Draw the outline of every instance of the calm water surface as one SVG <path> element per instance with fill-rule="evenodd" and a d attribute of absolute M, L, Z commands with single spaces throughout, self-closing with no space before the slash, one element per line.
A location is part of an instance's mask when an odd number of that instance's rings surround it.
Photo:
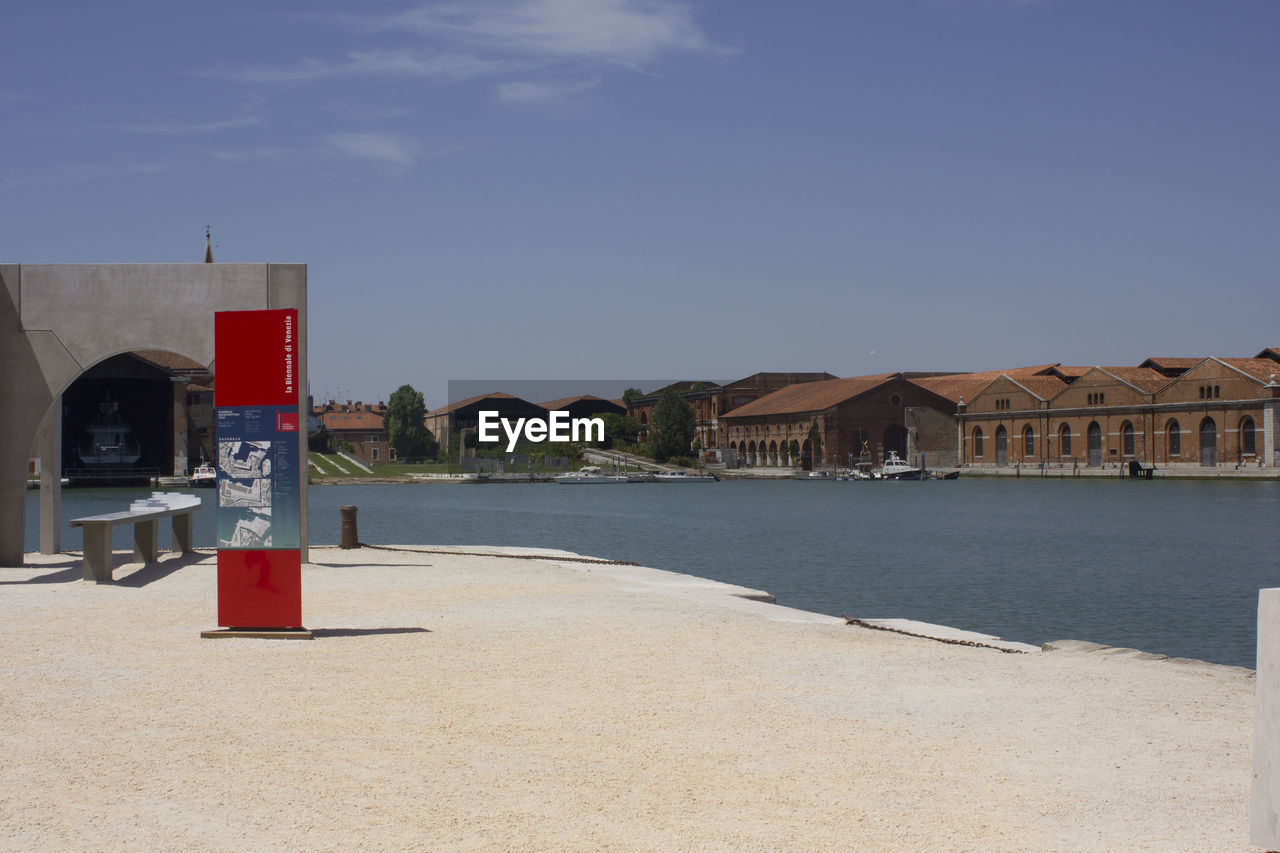
<path fill-rule="evenodd" d="M 1032 644 L 1069 638 L 1254 667 L 1257 589 L 1280 585 L 1274 522 L 1280 517 L 1280 485 L 1275 482 L 1023 480 L 974 479 L 928 483 L 738 482 L 686 485 L 645 484 L 567 487 L 550 484 L 376 485 L 313 487 L 310 493 L 311 542 L 336 545 L 340 532 L 339 506 L 358 505 L 360 540 L 373 544 L 500 545 L 551 547 L 703 576 L 772 592 L 780 604 L 835 615 L 909 618 L 985 632 Z M 123 508 L 140 490 L 65 490 L 63 547 L 79 549 L 80 533 L 65 527 L 65 519 Z M 197 545 L 213 547 L 216 523 L 211 491 L 195 524 Z M 26 548 L 38 548 L 37 494 L 29 495 Z M 116 548 L 131 547 L 128 528 L 117 531 Z"/>

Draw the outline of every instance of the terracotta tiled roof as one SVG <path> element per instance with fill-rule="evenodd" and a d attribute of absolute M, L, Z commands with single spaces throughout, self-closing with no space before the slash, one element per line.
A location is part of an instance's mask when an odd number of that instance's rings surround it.
<path fill-rule="evenodd" d="M 504 392 L 494 392 L 487 394 L 479 395 L 451 403 L 447 405 L 431 411 L 427 412 L 427 416 L 437 415 L 451 412 L 486 399 L 500 399 L 515 400 L 519 398 Z"/>
<path fill-rule="evenodd" d="M 340 412 L 334 412 L 326 412 L 320 415 L 324 426 L 328 431 L 343 430 L 383 430 L 383 415 L 368 411 Z"/>
<path fill-rule="evenodd" d="M 1270 381 L 1271 376 L 1280 377 L 1280 364 L 1268 358 L 1223 358 L 1218 360 L 1246 374 L 1264 384 Z"/>
<path fill-rule="evenodd" d="M 1187 370 L 1203 361 L 1203 358 L 1187 357 L 1163 357 L 1159 358 L 1147 358 L 1140 367 L 1150 364 L 1158 369 L 1163 368 L 1172 369 Z"/>
<path fill-rule="evenodd" d="M 1254 357 L 1256 358 L 1265 358 L 1280 361 L 1280 346 L 1275 347 L 1269 347 L 1265 348 Z"/>
<path fill-rule="evenodd" d="M 207 367 L 194 360 L 182 355 L 163 350 L 135 350 L 134 355 L 166 370 L 185 372 L 197 372 L 208 373 Z"/>
<path fill-rule="evenodd" d="M 970 373 L 963 373 L 910 380 L 916 385 L 957 404 L 962 398 L 967 402 L 971 400 L 1002 375 L 1018 380 L 1039 376 L 1056 365 L 1035 366 Z"/>
<path fill-rule="evenodd" d="M 1139 389 L 1145 393 L 1153 393 L 1171 382 L 1169 377 L 1152 368 L 1138 367 L 1101 367 L 1099 369 Z"/>
<path fill-rule="evenodd" d="M 788 386 L 737 408 L 721 416 L 726 419 L 757 416 L 821 411 L 867 392 L 895 378 L 898 374 L 888 373 L 870 376 L 800 383 Z"/>
<path fill-rule="evenodd" d="M 1041 400 L 1048 400 L 1055 396 L 1067 387 L 1067 383 L 1058 377 L 1052 376 L 1038 376 L 1011 378 L 1015 382 L 1023 387 Z"/>

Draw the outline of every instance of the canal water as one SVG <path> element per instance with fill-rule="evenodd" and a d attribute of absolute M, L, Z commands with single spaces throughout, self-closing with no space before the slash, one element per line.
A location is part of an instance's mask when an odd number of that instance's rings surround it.
<path fill-rule="evenodd" d="M 784 606 L 868 618 L 901 617 L 942 624 L 1035 644 L 1070 638 L 1249 667 L 1255 663 L 1257 591 L 1280 583 L 1276 520 L 1280 518 L 1280 482 L 991 479 L 962 479 L 944 482 L 729 481 L 707 484 L 639 484 L 567 487 L 553 484 L 443 484 L 318 486 L 310 490 L 311 543 L 321 545 L 340 541 L 340 506 L 357 504 L 360 539 L 369 544 L 501 545 L 557 548 L 701 576 L 768 591 Z M 64 549 L 80 548 L 79 532 L 65 527 L 68 518 L 121 509 L 141 490 L 64 490 Z M 214 494 L 209 490 L 196 522 L 196 545 L 213 547 L 215 537 Z M 26 548 L 38 548 L 37 494 L 29 495 Z M 130 548 L 130 531 L 121 529 L 115 547 Z"/>

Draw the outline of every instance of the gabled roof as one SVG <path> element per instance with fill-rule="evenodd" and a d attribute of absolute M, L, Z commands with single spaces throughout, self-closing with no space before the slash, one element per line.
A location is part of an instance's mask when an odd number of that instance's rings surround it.
<path fill-rule="evenodd" d="M 367 430 L 383 430 L 383 416 L 367 410 L 360 411 L 344 412 L 339 411 L 325 412 L 318 415 L 326 429 L 330 431 L 358 429 Z"/>
<path fill-rule="evenodd" d="M 1280 362 L 1280 347 L 1266 347 L 1254 357 L 1257 358 L 1265 358 Z"/>
<path fill-rule="evenodd" d="M 911 380 L 914 384 L 950 401 L 958 404 L 961 400 L 970 401 L 1001 376 L 1019 380 L 1043 375 L 1056 365 L 1035 366 L 971 373 L 956 374 Z"/>
<path fill-rule="evenodd" d="M 1100 367 L 1099 369 L 1146 394 L 1151 394 L 1170 383 L 1170 378 L 1157 370 L 1147 367 Z"/>
<path fill-rule="evenodd" d="M 779 383 L 784 386 L 807 382 L 831 380 L 841 378 L 827 372 L 771 372 L 765 371 L 752 374 L 721 386 L 726 389 L 733 388 L 757 388 L 765 385 Z"/>
<path fill-rule="evenodd" d="M 1014 378 L 1009 376 L 1010 381 L 1024 389 L 1039 400 L 1046 401 L 1060 393 L 1069 384 L 1055 375 L 1035 376 Z"/>
<path fill-rule="evenodd" d="M 1268 358 L 1221 358 L 1216 360 L 1241 372 L 1261 383 L 1266 384 L 1274 377 L 1280 377 L 1280 364 Z"/>
<path fill-rule="evenodd" d="M 1203 358 L 1174 357 L 1149 358 L 1142 362 L 1138 367 L 1154 369 L 1167 376 L 1175 376 L 1180 375 L 1201 362 Z"/>
<path fill-rule="evenodd" d="M 898 377 L 894 372 L 869 376 L 800 383 L 788 386 L 737 408 L 721 416 L 727 419 L 768 415 L 804 413 L 822 411 L 868 392 Z"/>
<path fill-rule="evenodd" d="M 478 402 L 489 399 L 518 400 L 522 402 L 528 402 L 504 392 L 497 391 L 492 393 L 475 396 L 451 403 L 437 409 L 427 412 L 427 416 L 437 415 L 451 412 Z"/>
<path fill-rule="evenodd" d="M 556 400 L 537 404 L 550 411 L 562 409 L 579 402 L 586 401 L 609 403 L 625 408 L 621 402 L 617 402 L 589 394 L 561 398 Z"/>

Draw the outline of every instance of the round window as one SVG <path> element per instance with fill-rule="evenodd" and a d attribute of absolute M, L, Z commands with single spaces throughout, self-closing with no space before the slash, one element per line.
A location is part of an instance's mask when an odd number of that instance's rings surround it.
<path fill-rule="evenodd" d="M 891 405 L 899 405 L 901 402 L 901 397 L 897 394 L 893 394 L 890 399 Z"/>

